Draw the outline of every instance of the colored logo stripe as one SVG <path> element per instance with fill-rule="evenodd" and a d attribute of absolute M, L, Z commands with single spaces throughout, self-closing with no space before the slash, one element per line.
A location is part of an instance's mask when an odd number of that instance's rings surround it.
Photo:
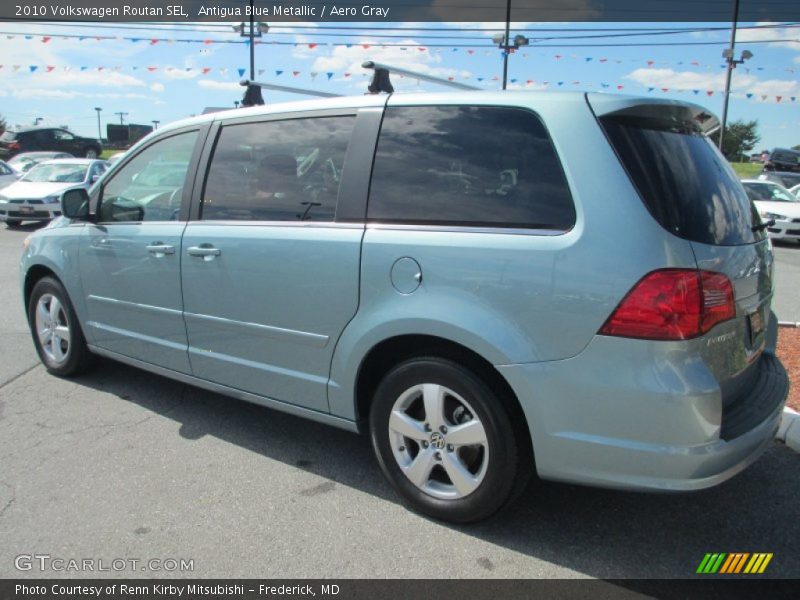
<path fill-rule="evenodd" d="M 707 553 L 704 557 L 697 569 L 697 574 L 738 574 L 742 573 L 749 574 L 762 574 L 773 557 L 773 553 Z"/>

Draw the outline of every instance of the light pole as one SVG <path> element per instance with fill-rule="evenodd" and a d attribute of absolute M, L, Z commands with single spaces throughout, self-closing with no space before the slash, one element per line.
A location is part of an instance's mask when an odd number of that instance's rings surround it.
<path fill-rule="evenodd" d="M 123 118 L 129 114 L 128 112 L 115 112 L 114 114 L 119 116 L 120 118 L 120 125 L 124 125 L 124 123 Z"/>
<path fill-rule="evenodd" d="M 157 130 L 158 126 L 160 122 L 160 120 L 153 120 L 151 121 L 154 127 L 154 130 Z"/>
<path fill-rule="evenodd" d="M 254 0 L 249 0 L 250 10 L 250 18 L 248 31 L 245 33 L 245 24 L 243 23 L 233 26 L 233 30 L 241 35 L 240 36 L 249 38 L 250 72 L 250 80 L 255 79 L 255 54 L 254 50 L 255 42 L 255 38 L 260 38 L 269 31 L 269 24 L 260 22 L 256 24 L 254 18 Z"/>
<path fill-rule="evenodd" d="M 101 114 L 102 108 L 100 107 L 95 107 L 94 109 L 97 113 L 98 138 L 98 141 L 103 139 L 102 138 L 101 119 Z"/>
<path fill-rule="evenodd" d="M 741 58 L 737 60 L 734 57 L 734 53 L 740 0 L 734 0 L 734 9 L 730 42 L 729 47 L 721 54 L 727 63 L 725 88 L 723 102 L 723 109 L 719 139 L 719 148 L 722 152 L 725 130 L 727 121 L 729 101 L 732 73 L 738 64 L 742 64 L 753 56 L 751 52 L 746 50 L 741 53 Z"/>
<path fill-rule="evenodd" d="M 529 39 L 522 35 L 516 35 L 513 40 L 513 44 L 509 43 L 510 33 L 511 11 L 511 0 L 507 0 L 507 7 L 505 33 L 494 35 L 492 39 L 494 43 L 498 45 L 503 51 L 503 70 L 502 89 L 507 90 L 508 68 L 509 54 L 521 46 L 525 46 L 529 44 Z"/>

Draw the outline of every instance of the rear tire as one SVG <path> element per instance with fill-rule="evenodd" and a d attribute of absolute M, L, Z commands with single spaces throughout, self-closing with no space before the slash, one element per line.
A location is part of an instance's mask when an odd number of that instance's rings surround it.
<path fill-rule="evenodd" d="M 435 518 L 455 523 L 467 523 L 487 518 L 505 505 L 529 474 L 520 471 L 525 463 L 520 457 L 520 444 L 501 398 L 478 376 L 455 362 L 437 357 L 418 357 L 405 361 L 389 371 L 377 387 L 370 412 L 370 431 L 373 448 L 383 472 L 407 504 L 415 510 Z"/>
<path fill-rule="evenodd" d="M 85 370 L 91 365 L 93 356 L 89 351 L 75 312 L 67 293 L 62 284 L 54 277 L 44 277 L 34 284 L 28 305 L 28 319 L 35 347 L 42 362 L 50 373 L 58 376 L 67 377 L 75 375 Z"/>

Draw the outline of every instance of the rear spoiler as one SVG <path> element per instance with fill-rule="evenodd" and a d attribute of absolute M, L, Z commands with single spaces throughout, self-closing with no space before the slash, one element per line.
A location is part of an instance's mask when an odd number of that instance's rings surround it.
<path fill-rule="evenodd" d="M 672 100 L 646 99 L 637 97 L 610 95 L 595 93 L 586 93 L 587 101 L 598 118 L 611 115 L 663 122 L 669 121 L 696 128 L 705 135 L 709 136 L 720 129 L 720 121 L 716 116 L 705 108 L 696 104 Z"/>

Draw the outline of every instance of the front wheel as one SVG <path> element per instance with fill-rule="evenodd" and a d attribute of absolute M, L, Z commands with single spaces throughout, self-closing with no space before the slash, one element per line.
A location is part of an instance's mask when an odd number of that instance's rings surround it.
<path fill-rule="evenodd" d="M 44 277 L 33 286 L 28 306 L 28 319 L 33 339 L 38 355 L 49 372 L 59 376 L 69 376 L 77 374 L 87 368 L 91 362 L 91 355 L 79 325 L 77 317 L 65 289 L 59 281 L 51 277 Z"/>
<path fill-rule="evenodd" d="M 85 152 L 85 158 L 89 159 L 93 159 L 98 157 L 98 153 L 99 154 L 97 150 L 93 148 L 87 148 Z"/>
<path fill-rule="evenodd" d="M 7 219 L 6 222 L 6 226 L 9 228 L 16 227 L 20 225 L 22 221 L 20 220 L 11 219 Z"/>
<path fill-rule="evenodd" d="M 438 519 L 458 523 L 475 521 L 488 517 L 509 501 L 516 486 L 527 474 L 521 473 L 520 446 L 501 398 L 481 379 L 469 370 L 454 362 L 436 357 L 422 357 L 408 360 L 393 368 L 378 385 L 370 414 L 370 425 L 372 444 L 383 472 L 403 498 L 413 509 Z"/>

